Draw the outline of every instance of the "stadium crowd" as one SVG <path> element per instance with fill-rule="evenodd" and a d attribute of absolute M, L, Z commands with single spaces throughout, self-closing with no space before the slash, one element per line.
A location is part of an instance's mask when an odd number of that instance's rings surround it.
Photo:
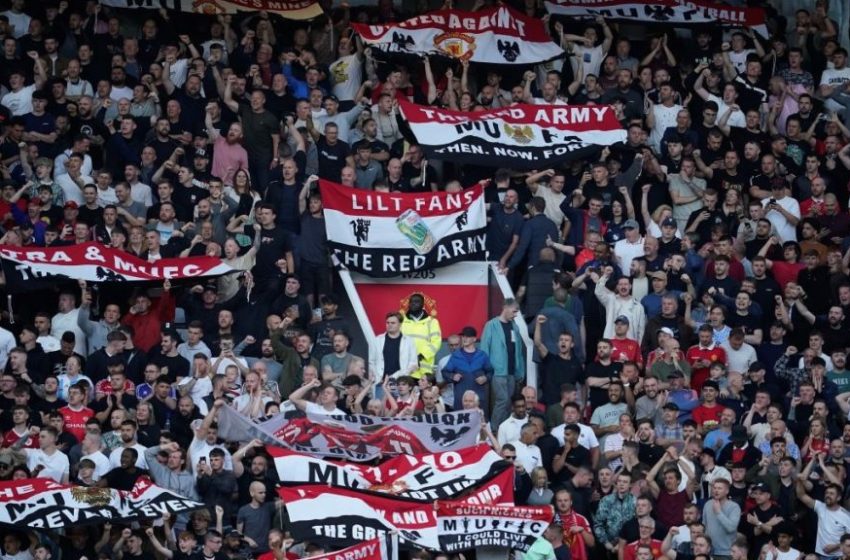
<path fill-rule="evenodd" d="M 351 33 L 350 22 L 385 23 L 436 8 L 419 1 L 409 14 L 390 1 L 360 7 L 338 6 L 308 25 L 260 12 L 208 17 L 164 10 L 110 9 L 93 0 L 7 0 L 0 16 L 0 206 L 4 245 L 54 247 L 95 241 L 152 262 L 169 257 L 216 256 L 240 272 L 202 283 L 168 283 L 131 294 L 116 285 L 65 284 L 58 291 L 10 294 L 0 330 L 0 480 L 45 477 L 61 482 L 126 490 L 141 476 L 209 507 L 146 525 L 72 526 L 61 532 L 2 529 L 2 560 L 214 560 L 299 558 L 325 552 L 317 542 L 290 542 L 273 464 L 260 443 L 220 441 L 215 413 L 227 405 L 254 419 L 308 412 L 412 415 L 456 409 L 480 409 L 488 421 L 480 437 L 514 465 L 517 504 L 553 504 L 553 524 L 526 559 L 850 560 L 848 465 L 850 458 L 850 327 L 850 68 L 826 0 L 789 14 L 767 5 L 770 37 L 720 26 L 681 28 L 609 21 L 546 18 L 547 29 L 569 56 L 532 67 L 481 66 L 439 57 L 386 57 Z M 516 294 L 481 332 L 444 333 L 422 294 L 412 295 L 404 310 L 386 309 L 386 333 L 358 342 L 355 318 L 341 315 L 342 297 L 330 266 L 318 178 L 374 191 L 429 192 L 487 181 L 489 255 L 513 284 Z M 527 173 L 428 160 L 398 117 L 398 99 L 467 111 L 531 104 L 610 104 L 627 132 L 627 141 L 603 148 L 594 159 Z M 528 385 L 520 319 L 528 322 L 539 386 Z M 531 17 L 544 17 L 543 2 L 525 1 L 514 7 Z M 415 552 L 418 559 L 450 558 L 444 553 Z"/>

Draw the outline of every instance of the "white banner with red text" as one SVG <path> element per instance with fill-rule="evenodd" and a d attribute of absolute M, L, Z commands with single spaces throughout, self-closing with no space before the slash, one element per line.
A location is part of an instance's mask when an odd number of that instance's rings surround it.
<path fill-rule="evenodd" d="M 702 25 L 722 25 L 752 29 L 764 37 L 768 36 L 765 12 L 762 8 L 753 8 L 741 6 L 733 6 L 716 2 L 691 0 L 547 0 L 545 4 L 546 10 L 553 15 L 594 18 L 600 16 L 608 20 L 616 20 L 679 26 Z"/>
<path fill-rule="evenodd" d="M 298 20 L 311 19 L 322 15 L 323 11 L 318 1 L 314 0 L 101 0 L 101 4 L 114 8 L 158 10 L 162 8 L 182 12 L 206 15 L 233 14 L 244 11 L 249 12 L 256 12 L 263 11 L 276 14 L 287 19 Z"/>
<path fill-rule="evenodd" d="M 535 541 L 542 536 L 544 531 L 552 521 L 554 513 L 551 506 L 506 506 L 476 505 L 453 502 L 437 502 L 437 513 L 440 550 L 444 552 L 453 552 L 484 547 L 495 547 L 526 552 Z"/>
<path fill-rule="evenodd" d="M 550 37 L 542 20 L 527 16 L 504 5 L 471 12 L 456 10 L 442 10 L 420 15 L 399 23 L 380 25 L 352 24 L 354 29 L 366 43 L 387 53 L 426 55 L 436 54 L 473 62 L 504 64 L 534 64 L 562 56 L 565 52 Z"/>
<path fill-rule="evenodd" d="M 483 260 L 486 255 L 486 208 L 482 188 L 479 184 L 455 193 L 439 192 L 417 193 L 384 193 L 352 188 L 326 181 L 320 181 L 320 185 L 328 243 L 343 266 L 350 270 L 378 277 L 386 277 L 444 266 L 458 261 Z"/>
<path fill-rule="evenodd" d="M 368 490 L 416 500 L 430 502 L 463 496 L 462 501 L 479 504 L 513 504 L 513 468 L 485 443 L 472 447 L 432 454 L 410 455 L 399 455 L 388 459 L 375 466 L 365 466 L 348 462 L 338 462 L 320 459 L 307 454 L 292 451 L 273 446 L 267 446 L 267 452 L 273 457 L 280 482 L 287 484 L 323 484 L 355 490 Z"/>
<path fill-rule="evenodd" d="M 87 524 L 120 523 L 128 523 L 144 519 L 160 519 L 166 512 L 172 515 L 204 508 L 204 504 L 186 498 L 155 485 L 146 476 L 138 479 L 131 491 L 61 484 L 46 478 L 26 479 L 0 482 L 0 525 L 21 528 L 46 529 L 58 529 Z"/>
<path fill-rule="evenodd" d="M 132 282 L 172 280 L 216 276 L 233 272 L 233 268 L 214 257 L 165 258 L 151 263 L 123 251 L 92 242 L 82 244 L 54 247 L 20 247 L 5 245 L 0 246 L 0 254 L 7 283 L 51 280 L 57 277 L 95 282 Z"/>
<path fill-rule="evenodd" d="M 498 109 L 476 112 L 462 112 L 418 105 L 401 100 L 399 107 L 417 141 L 429 157 L 482 166 L 503 167 L 518 169 L 535 169 L 554 166 L 564 162 L 584 157 L 599 149 L 625 140 L 626 135 L 611 106 L 536 105 L 520 104 Z"/>
<path fill-rule="evenodd" d="M 228 441 L 247 441 L 258 439 L 265 443 L 320 457 L 329 457 L 362 462 L 372 460 L 380 456 L 413 455 L 457 450 L 475 445 L 481 428 L 481 417 L 477 411 L 460 411 L 405 417 L 382 418 L 365 415 L 337 415 L 309 414 L 305 417 L 286 418 L 282 413 L 268 420 L 258 423 L 226 406 L 218 410 L 219 436 Z"/>

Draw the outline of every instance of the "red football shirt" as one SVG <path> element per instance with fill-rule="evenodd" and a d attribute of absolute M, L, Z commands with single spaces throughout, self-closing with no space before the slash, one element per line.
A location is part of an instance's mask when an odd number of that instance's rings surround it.
<path fill-rule="evenodd" d="M 82 442 L 86 432 L 86 421 L 95 415 L 92 409 L 84 407 L 76 411 L 72 410 L 69 406 L 65 406 L 57 411 L 63 416 L 64 422 L 64 430 L 74 436 L 78 442 Z"/>
<path fill-rule="evenodd" d="M 631 339 L 621 339 L 611 338 L 612 350 L 611 360 L 619 362 L 632 361 L 637 363 L 641 368 L 643 361 L 639 343 Z"/>
<path fill-rule="evenodd" d="M 699 392 L 702 388 L 703 383 L 709 378 L 709 368 L 695 368 L 694 365 L 698 360 L 707 360 L 710 362 L 716 362 L 727 363 L 727 357 L 724 349 L 713 343 L 712 346 L 707 348 L 703 348 L 698 345 L 695 345 L 689 348 L 686 354 L 687 361 L 692 366 L 692 372 L 691 387 Z"/>
<path fill-rule="evenodd" d="M 692 418 L 697 424 L 701 426 L 707 423 L 719 422 L 721 414 L 725 407 L 724 407 L 716 403 L 714 406 L 709 407 L 704 404 L 700 405 L 692 411 Z"/>

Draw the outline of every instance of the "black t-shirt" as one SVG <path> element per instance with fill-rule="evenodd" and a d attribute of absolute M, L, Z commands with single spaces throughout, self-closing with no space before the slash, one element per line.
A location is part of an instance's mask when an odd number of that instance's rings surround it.
<path fill-rule="evenodd" d="M 256 263 L 252 271 L 253 277 L 261 279 L 267 279 L 275 277 L 280 271 L 275 263 L 280 259 L 286 259 L 286 253 L 291 252 L 291 248 L 289 240 L 289 235 L 286 231 L 279 227 L 261 230 L 261 234 L 260 247 L 257 253 L 256 259 Z"/>
<path fill-rule="evenodd" d="M 189 375 L 190 365 L 188 361 L 181 355 L 169 356 L 162 354 L 161 351 L 155 351 L 149 357 L 149 361 L 157 365 L 163 370 L 162 374 L 167 375 L 171 383 L 175 382 L 178 377 L 185 377 Z"/>
<path fill-rule="evenodd" d="M 742 195 L 748 192 L 749 182 L 749 178 L 744 176 L 740 171 L 733 175 L 729 174 L 727 170 L 724 169 L 714 170 L 713 176 L 708 185 L 719 192 L 718 198 L 721 202 L 724 198 L 725 192 L 729 190 L 734 190 Z M 733 234 L 736 232 L 730 232 Z"/>
<path fill-rule="evenodd" d="M 568 360 L 566 360 L 556 353 L 549 352 L 541 362 L 543 378 L 542 391 L 543 402 L 548 405 L 558 402 L 561 385 L 567 383 L 573 384 L 577 387 L 585 383 L 585 377 L 581 363 L 574 355 Z"/>
<path fill-rule="evenodd" d="M 383 351 L 384 369 L 384 373 L 387 374 L 393 373 L 401 369 L 400 360 L 400 346 L 401 336 L 394 338 L 386 335 Z"/>
<path fill-rule="evenodd" d="M 747 315 L 740 315 L 736 312 L 732 312 L 727 319 L 726 324 L 731 328 L 743 328 L 746 335 L 752 335 L 755 329 L 758 329 L 762 327 L 761 322 L 752 315 L 748 313 Z M 733 294 L 726 294 L 731 297 Z"/>
<path fill-rule="evenodd" d="M 128 491 L 132 489 L 137 479 L 143 476 L 149 476 L 148 470 L 135 468 L 130 472 L 120 467 L 110 470 L 104 477 L 107 481 L 107 486 L 110 488 Z"/>
<path fill-rule="evenodd" d="M 622 366 L 620 362 L 613 362 L 607 366 L 595 361 L 588 364 L 586 370 L 586 380 L 594 377 L 611 380 L 619 377 Z M 595 409 L 608 403 L 608 388 L 590 387 L 589 392 L 590 405 Z"/>
<path fill-rule="evenodd" d="M 319 166 L 319 173 L 322 178 L 340 183 L 342 170 L 346 165 L 346 159 L 351 153 L 349 145 L 343 141 L 339 140 L 333 145 L 328 144 L 324 134 L 316 144 L 318 154 Z"/>

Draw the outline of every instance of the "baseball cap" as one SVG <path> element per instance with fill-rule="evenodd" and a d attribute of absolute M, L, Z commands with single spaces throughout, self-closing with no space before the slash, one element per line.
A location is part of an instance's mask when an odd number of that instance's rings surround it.
<path fill-rule="evenodd" d="M 730 436 L 730 440 L 734 442 L 744 442 L 748 440 L 748 436 L 747 429 L 742 426 L 733 426 L 731 432 Z"/>
<path fill-rule="evenodd" d="M 677 227 L 677 223 L 676 220 L 671 217 L 670 217 L 663 219 L 661 226 L 664 227 L 668 226 L 671 227 Z"/>
<path fill-rule="evenodd" d="M 64 209 L 78 209 L 79 205 L 74 201 L 67 201 L 64 205 Z"/>
<path fill-rule="evenodd" d="M 764 482 L 757 482 L 750 487 L 750 492 L 761 492 L 772 493 L 770 487 Z"/>
<path fill-rule="evenodd" d="M 668 374 L 668 379 L 675 378 L 684 378 L 684 374 L 680 371 L 678 370 L 673 370 L 672 372 Z"/>
<path fill-rule="evenodd" d="M 625 229 L 638 229 L 639 225 L 637 221 L 633 219 L 628 219 L 624 222 L 623 227 Z"/>
<path fill-rule="evenodd" d="M 662 409 L 677 411 L 681 410 L 680 409 L 678 405 L 676 403 L 672 402 L 668 402 L 663 405 Z"/>
<path fill-rule="evenodd" d="M 470 326 L 466 326 L 461 330 L 460 335 L 460 336 L 465 337 L 477 337 L 477 332 L 475 328 Z"/>
<path fill-rule="evenodd" d="M 668 335 L 672 337 L 676 337 L 674 332 L 671 328 L 667 327 L 661 327 L 656 333 L 656 335 L 660 333 L 663 333 Z"/>
<path fill-rule="evenodd" d="M 630 321 L 628 317 L 624 315 L 620 315 L 615 319 L 615 323 L 621 323 L 630 324 Z"/>
<path fill-rule="evenodd" d="M 665 272 L 661 271 L 656 271 L 652 272 L 648 275 L 650 278 L 667 279 L 667 275 Z"/>
<path fill-rule="evenodd" d="M 208 156 L 206 150 L 202 148 L 198 148 L 200 149 L 195 150 L 194 157 L 199 158 L 208 158 Z"/>
<path fill-rule="evenodd" d="M 331 94 L 324 97 L 323 102 L 329 100 L 339 103 L 337 96 Z"/>

